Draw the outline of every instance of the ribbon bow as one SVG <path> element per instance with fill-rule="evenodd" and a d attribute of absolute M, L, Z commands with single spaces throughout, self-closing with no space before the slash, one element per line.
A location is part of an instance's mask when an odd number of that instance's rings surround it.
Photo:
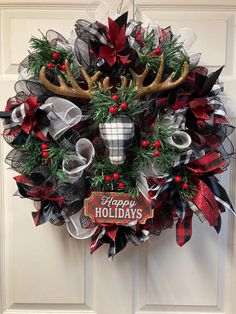
<path fill-rule="evenodd" d="M 33 198 L 40 199 L 41 201 L 41 205 L 39 211 L 35 212 L 31 212 L 34 220 L 35 225 L 37 226 L 46 222 L 49 221 L 53 222 L 54 224 L 59 223 L 64 223 L 65 219 L 67 218 L 65 214 L 61 209 L 63 201 L 63 197 L 54 195 L 52 186 L 43 187 L 37 186 L 31 188 L 31 190 L 27 192 L 27 195 Z"/>
<path fill-rule="evenodd" d="M 37 99 L 34 97 L 32 97 L 28 99 L 23 103 L 12 111 L 11 117 L 12 121 L 16 123 L 17 125 L 21 125 L 21 129 L 28 134 L 29 134 L 30 131 L 34 129 L 37 124 L 37 122 L 34 115 L 37 110 L 39 106 L 37 103 Z"/>
<path fill-rule="evenodd" d="M 127 13 L 125 13 L 114 21 L 109 18 L 108 21 L 108 27 L 98 22 L 93 23 L 85 25 L 84 21 L 78 20 L 76 24 L 76 32 L 79 38 L 83 40 L 85 33 L 88 34 L 87 37 L 90 38 L 91 50 L 90 52 L 94 54 L 94 56 L 100 58 L 104 61 L 105 60 L 109 66 L 113 66 L 116 61 L 126 64 L 130 62 L 131 48 L 140 45 L 142 41 L 141 36 L 140 24 L 135 21 L 131 21 L 127 24 Z"/>
<path fill-rule="evenodd" d="M 52 185 L 42 186 L 35 186 L 31 180 L 21 175 L 14 178 L 16 180 L 20 195 L 25 198 L 30 198 L 36 201 L 41 201 L 40 209 L 36 212 L 32 212 L 33 219 L 36 226 L 44 223 L 50 221 L 55 224 L 59 223 L 63 223 L 67 220 L 67 216 L 61 208 L 63 201 L 63 197 L 55 195 Z"/>
<path fill-rule="evenodd" d="M 76 153 L 77 154 L 71 155 L 69 161 L 65 161 L 65 159 L 62 163 L 62 168 L 64 172 L 67 176 L 69 183 L 73 183 L 77 180 L 82 176 L 83 172 L 91 163 L 95 154 L 95 150 L 92 143 L 87 139 L 85 138 L 80 138 L 75 145 Z"/>
<path fill-rule="evenodd" d="M 56 140 L 62 136 L 66 131 L 74 126 L 81 121 L 86 120 L 89 116 L 83 116 L 81 110 L 71 102 L 65 99 L 57 97 L 51 97 L 47 99 L 44 105 L 42 105 L 40 109 L 44 110 L 46 112 L 47 116 L 50 121 L 50 125 L 48 129 L 49 134 L 51 135 L 54 140 Z"/>
<path fill-rule="evenodd" d="M 48 120 L 42 115 L 44 114 L 38 114 L 40 110 L 38 110 L 39 108 L 39 103 L 37 103 L 37 97 L 30 97 L 18 106 L 14 108 L 11 114 L 11 118 L 13 122 L 12 125 L 9 125 L 10 128 L 14 126 L 19 125 L 22 131 L 23 131 L 27 134 L 28 134 L 32 131 L 34 131 L 37 136 L 42 140 L 45 141 L 47 140 L 46 136 L 48 124 Z"/>

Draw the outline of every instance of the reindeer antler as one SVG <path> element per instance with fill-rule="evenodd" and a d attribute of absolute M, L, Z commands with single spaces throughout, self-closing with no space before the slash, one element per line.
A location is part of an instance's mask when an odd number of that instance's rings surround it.
<path fill-rule="evenodd" d="M 90 99 L 93 97 L 92 92 L 92 86 L 98 79 L 101 73 L 100 71 L 97 71 L 91 78 L 86 71 L 83 66 L 80 66 L 80 69 L 83 76 L 86 82 L 87 82 L 88 88 L 89 89 L 85 90 L 79 86 L 74 77 L 69 65 L 68 61 L 66 59 L 65 64 L 65 71 L 67 75 L 68 80 L 70 81 L 71 87 L 67 86 L 67 85 L 62 77 L 63 76 L 58 75 L 59 86 L 52 83 L 46 78 L 46 74 L 45 73 L 46 69 L 45 66 L 40 69 L 39 76 L 41 81 L 43 85 L 44 86 L 50 91 L 56 94 L 73 97 L 78 98 Z"/>
<path fill-rule="evenodd" d="M 102 84 L 100 85 L 104 92 L 105 91 L 109 91 L 107 90 L 111 89 L 110 84 L 110 77 L 106 76 L 103 80 Z M 126 89 L 127 83 L 127 78 L 125 76 L 121 75 L 120 78 L 121 79 L 121 83 L 120 90 L 124 91 L 125 87 Z"/>
<path fill-rule="evenodd" d="M 157 72 L 156 76 L 154 80 L 151 84 L 147 86 L 143 86 L 143 83 L 150 69 L 146 68 L 143 73 L 139 75 L 131 69 L 129 70 L 132 74 L 135 85 L 137 92 L 135 98 L 136 99 L 150 93 L 154 93 L 158 92 L 172 89 L 180 85 L 186 78 L 189 72 L 189 66 L 187 62 L 184 62 L 183 66 L 183 70 L 181 76 L 175 81 L 173 81 L 174 73 L 174 72 L 163 82 L 161 82 L 163 74 L 164 68 L 164 58 L 162 54 L 160 57 L 160 66 Z"/>

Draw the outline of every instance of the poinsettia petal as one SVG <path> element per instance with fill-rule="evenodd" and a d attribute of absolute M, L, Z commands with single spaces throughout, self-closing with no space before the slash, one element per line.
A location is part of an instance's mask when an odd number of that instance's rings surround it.
<path fill-rule="evenodd" d="M 115 21 L 119 28 L 120 30 L 122 27 L 122 26 L 127 24 L 128 14 L 128 12 L 126 12 L 124 13 L 118 17 Z"/>
<path fill-rule="evenodd" d="M 99 57 L 104 59 L 108 64 L 110 66 L 112 66 L 116 61 L 116 55 L 115 50 L 110 47 L 106 46 L 101 46 L 99 50 Z"/>
<path fill-rule="evenodd" d="M 123 49 L 125 47 L 126 43 L 126 38 L 125 34 L 126 30 L 126 25 L 123 25 L 122 28 L 121 28 L 119 33 L 117 33 L 116 39 L 114 43 L 114 46 L 117 51 L 119 51 Z"/>
<path fill-rule="evenodd" d="M 119 31 L 120 33 L 119 27 L 116 23 L 115 21 L 114 21 L 110 18 L 108 18 L 109 32 L 109 36 L 110 40 L 113 44 L 114 45 L 116 41 L 119 36 Z"/>
<path fill-rule="evenodd" d="M 129 56 L 130 55 L 126 56 L 117 55 L 117 60 L 124 64 L 127 64 L 131 62 L 131 60 L 129 60 Z"/>

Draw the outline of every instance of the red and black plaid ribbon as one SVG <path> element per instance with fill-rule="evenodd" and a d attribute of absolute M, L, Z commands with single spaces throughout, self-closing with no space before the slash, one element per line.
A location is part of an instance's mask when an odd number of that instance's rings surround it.
<path fill-rule="evenodd" d="M 223 167 L 225 163 L 220 153 L 216 152 L 209 152 L 204 156 L 200 158 L 189 163 L 187 167 L 190 171 L 197 174 L 201 174 L 211 172 L 218 173 L 222 172 L 221 167 Z"/>
<path fill-rule="evenodd" d="M 54 190 L 52 185 L 44 186 L 36 186 L 33 184 L 32 180 L 26 177 L 20 175 L 13 178 L 16 180 L 19 191 L 22 197 L 29 198 L 41 202 L 41 207 L 39 211 L 31 213 L 34 219 L 35 225 L 39 225 L 49 221 L 55 224 L 59 223 L 63 223 L 67 218 L 67 216 L 62 209 L 63 197 L 54 194 Z"/>
<path fill-rule="evenodd" d="M 181 246 L 182 246 L 190 240 L 192 235 L 192 223 L 193 211 L 188 208 L 186 211 L 184 219 L 178 219 L 176 226 L 176 240 L 178 245 Z"/>
<path fill-rule="evenodd" d="M 196 180 L 197 186 L 197 191 L 194 197 L 191 201 L 197 206 L 204 215 L 207 220 L 211 226 L 216 226 L 218 223 L 218 218 L 220 213 L 220 209 L 215 198 L 214 194 L 210 188 L 202 181 L 202 180 L 198 179 Z"/>
<path fill-rule="evenodd" d="M 7 103 L 6 110 L 11 111 L 11 117 L 12 123 L 4 127 L 8 129 L 19 125 L 20 129 L 27 134 L 30 134 L 31 131 L 34 131 L 38 138 L 44 141 L 48 141 L 47 140 L 46 136 L 48 128 L 48 120 L 44 116 L 43 111 L 41 115 L 37 115 L 40 104 L 37 101 L 37 97 L 31 97 L 24 99 L 20 102 L 14 98 L 10 98 Z"/>

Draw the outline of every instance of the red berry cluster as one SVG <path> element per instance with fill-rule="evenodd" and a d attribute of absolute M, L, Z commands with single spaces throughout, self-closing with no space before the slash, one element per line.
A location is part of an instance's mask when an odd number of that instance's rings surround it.
<path fill-rule="evenodd" d="M 157 148 L 158 148 L 162 145 L 161 144 L 160 140 L 155 140 L 152 144 L 152 145 L 154 148 L 153 155 L 154 157 L 158 157 L 160 154 L 160 153 Z M 141 141 L 141 147 L 144 148 L 144 149 L 149 147 L 150 146 L 151 146 L 149 141 L 146 139 L 145 139 Z"/>
<path fill-rule="evenodd" d="M 187 182 L 183 182 L 183 178 L 180 176 L 176 176 L 175 178 L 175 182 L 178 183 L 182 183 L 182 188 L 184 189 L 188 189 L 189 188 L 189 184 Z"/>
<path fill-rule="evenodd" d="M 111 177 L 111 175 L 106 175 L 105 178 L 104 178 L 107 183 L 109 183 L 113 180 L 112 179 L 115 181 L 116 181 L 120 178 L 120 174 L 118 172 L 114 173 Z M 118 181 L 118 186 L 121 190 L 122 189 L 125 187 L 125 183 L 121 181 L 119 183 Z"/>
<path fill-rule="evenodd" d="M 153 56 L 159 56 L 161 53 L 161 48 L 159 47 L 156 48 L 148 55 Z"/>
<path fill-rule="evenodd" d="M 41 148 L 42 152 L 42 154 L 41 154 L 43 158 L 47 159 L 49 156 L 49 154 L 47 150 L 48 149 L 48 145 L 45 143 L 43 143 L 40 148 Z"/>
<path fill-rule="evenodd" d="M 55 52 L 54 51 L 51 55 L 52 59 L 52 62 L 50 63 L 48 63 L 47 67 L 50 69 L 52 69 L 56 67 L 62 69 L 60 70 L 65 71 L 66 67 L 66 65 L 65 64 L 61 64 L 58 62 L 60 58 L 60 57 L 59 53 Z"/>
<path fill-rule="evenodd" d="M 117 105 L 113 105 L 109 108 L 109 111 L 112 115 L 116 115 L 118 113 L 118 109 Z M 118 105 L 121 110 L 124 111 L 128 108 L 128 104 L 124 102 L 120 104 L 118 104 Z M 112 96 L 112 100 L 116 102 L 117 104 L 119 100 L 119 96 L 117 94 L 113 94 Z"/>

